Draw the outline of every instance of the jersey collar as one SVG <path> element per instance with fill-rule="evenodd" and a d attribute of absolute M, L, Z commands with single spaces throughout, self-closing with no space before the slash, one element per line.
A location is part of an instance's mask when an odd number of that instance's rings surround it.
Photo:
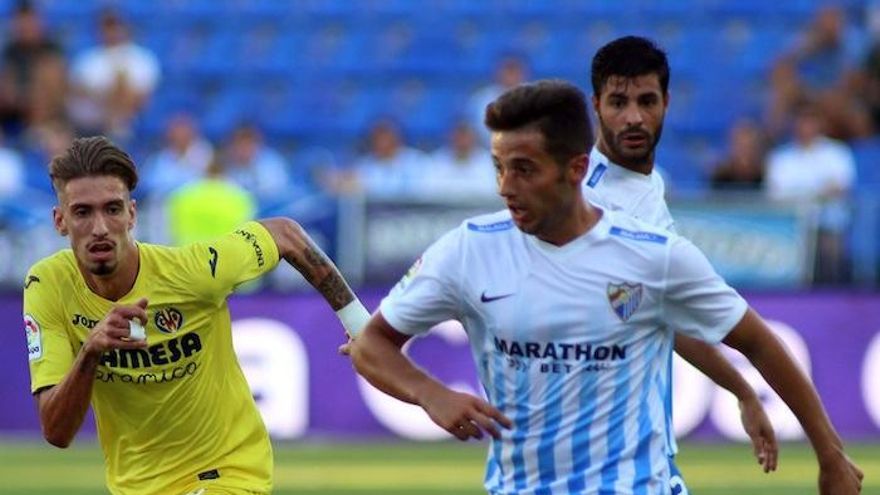
<path fill-rule="evenodd" d="M 594 178 L 594 174 L 606 173 L 621 177 L 629 178 L 630 180 L 651 181 L 655 172 L 653 166 L 651 173 L 647 175 L 632 171 L 618 164 L 613 162 L 594 145 L 591 151 L 589 160 L 590 172 L 587 180 L 588 185 Z M 608 169 L 604 172 L 600 172 L 600 164 Z M 598 177 L 596 183 L 602 177 Z M 591 184 L 591 188 L 596 186 Z"/>

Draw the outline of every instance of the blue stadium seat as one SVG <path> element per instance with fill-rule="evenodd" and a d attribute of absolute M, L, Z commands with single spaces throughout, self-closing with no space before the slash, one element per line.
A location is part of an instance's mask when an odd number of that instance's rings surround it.
<path fill-rule="evenodd" d="M 174 84 L 173 80 L 166 79 L 148 102 L 144 110 L 138 117 L 135 129 L 138 136 L 144 136 L 144 140 L 160 140 L 164 134 L 168 121 L 173 115 L 183 112 L 201 116 L 205 102 L 201 95 L 197 93 L 193 87 L 186 85 Z"/>
<path fill-rule="evenodd" d="M 703 0 L 705 12 L 712 18 L 744 18 L 796 25 L 803 25 L 815 12 L 818 7 L 816 0 L 789 0 L 777 2 L 762 0 L 738 0 L 734 1 L 714 0 Z"/>
<path fill-rule="evenodd" d="M 876 191 L 880 185 L 880 138 L 876 137 L 854 142 L 852 146 L 855 157 L 857 170 L 857 184 L 860 189 Z"/>

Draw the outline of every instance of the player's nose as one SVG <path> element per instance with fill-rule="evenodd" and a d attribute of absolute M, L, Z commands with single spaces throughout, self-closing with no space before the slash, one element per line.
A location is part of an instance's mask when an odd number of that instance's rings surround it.
<path fill-rule="evenodd" d="M 96 237 L 105 237 L 109 232 L 107 219 L 102 214 L 98 214 L 94 216 L 92 224 L 92 234 Z"/>
<path fill-rule="evenodd" d="M 513 181 L 509 178 L 509 174 L 499 173 L 497 176 L 498 194 L 504 198 L 508 198 L 513 196 L 514 192 Z"/>
<path fill-rule="evenodd" d="M 641 125 L 643 123 L 644 119 L 641 111 L 637 105 L 628 105 L 624 111 L 624 115 L 625 121 L 628 127 L 632 127 Z"/>

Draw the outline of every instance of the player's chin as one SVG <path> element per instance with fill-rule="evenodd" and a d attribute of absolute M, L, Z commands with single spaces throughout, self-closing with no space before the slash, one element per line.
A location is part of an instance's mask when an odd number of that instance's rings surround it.
<path fill-rule="evenodd" d="M 518 229 L 527 234 L 531 234 L 532 235 L 536 234 L 537 230 L 536 226 L 534 222 L 530 222 L 524 219 L 520 218 L 521 219 L 514 218 L 513 220 Z"/>
<path fill-rule="evenodd" d="M 116 263 L 108 261 L 100 261 L 91 263 L 89 267 L 89 271 L 94 275 L 100 276 L 109 275 L 113 273 L 116 267 Z"/>
<path fill-rule="evenodd" d="M 622 155 L 631 160 L 639 160 L 647 158 L 651 151 L 651 147 L 646 140 L 640 144 L 626 143 L 621 146 Z"/>

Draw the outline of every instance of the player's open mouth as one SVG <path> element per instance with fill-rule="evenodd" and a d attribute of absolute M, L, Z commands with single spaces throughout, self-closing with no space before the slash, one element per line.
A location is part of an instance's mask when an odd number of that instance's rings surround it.
<path fill-rule="evenodd" d="M 632 133 L 630 134 L 626 134 L 622 136 L 622 141 L 628 146 L 633 147 L 637 147 L 646 145 L 648 141 L 648 136 L 643 133 Z"/>
<path fill-rule="evenodd" d="M 112 253 L 114 247 L 112 243 L 106 242 L 101 242 L 93 244 L 88 247 L 88 251 L 92 256 L 94 258 L 105 258 L 109 257 Z"/>
<path fill-rule="evenodd" d="M 507 206 L 514 220 L 522 220 L 526 214 L 526 210 L 520 207 L 515 206 L 507 204 Z"/>

